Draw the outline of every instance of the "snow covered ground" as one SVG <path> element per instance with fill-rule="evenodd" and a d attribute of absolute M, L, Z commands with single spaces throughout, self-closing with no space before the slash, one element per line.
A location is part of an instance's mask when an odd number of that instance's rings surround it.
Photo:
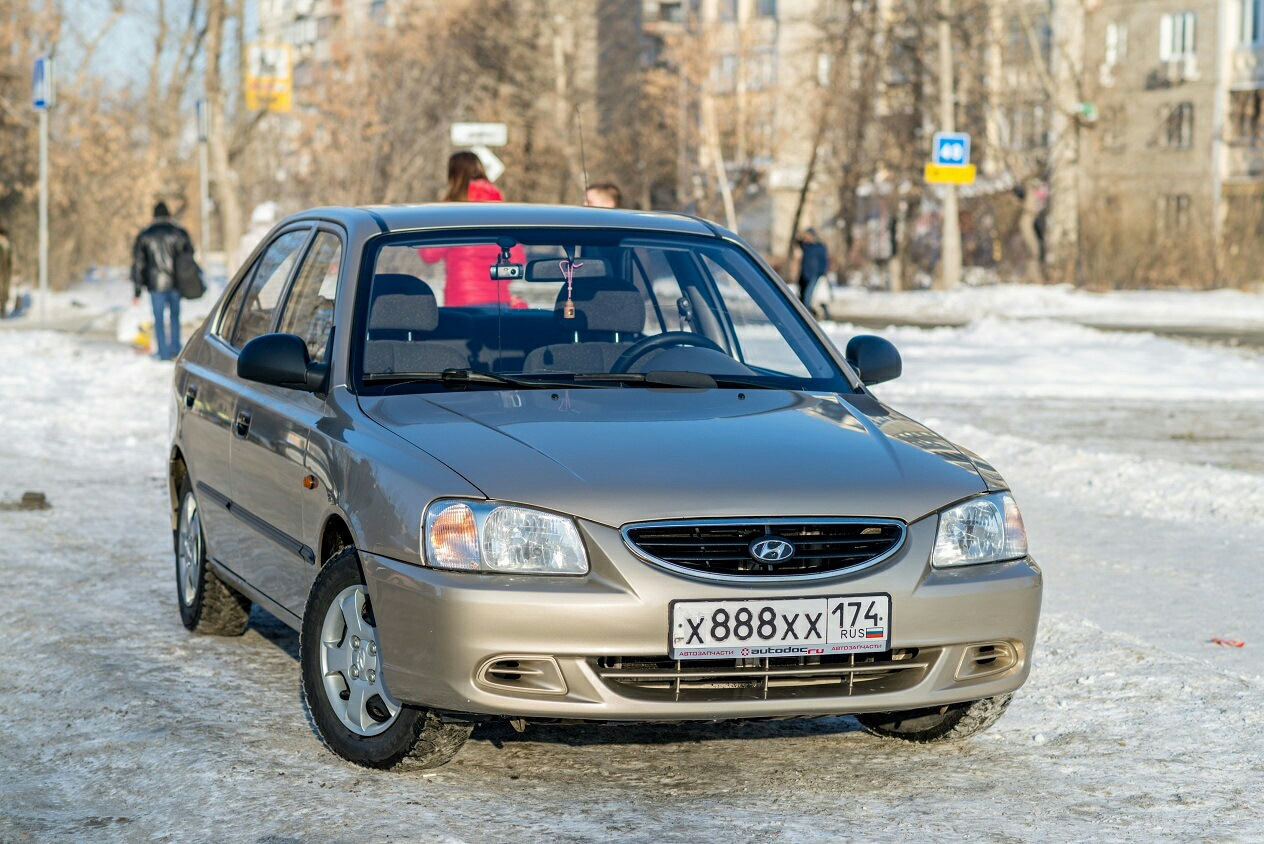
<path fill-rule="evenodd" d="M 738 725 L 611 728 L 480 729 L 453 763 L 435 772 L 372 772 L 346 765 L 321 748 L 301 710 L 296 635 L 261 612 L 241 640 L 189 636 L 177 616 L 164 480 L 170 367 L 103 340 L 34 331 L 0 331 L 0 504 L 41 489 L 53 506 L 45 511 L 0 511 L 0 603 L 8 640 L 0 650 L 0 734 L 0 841 L 764 841 L 1264 841 L 1264 576 L 1264 361 L 1256 354 L 1135 334 L 1105 333 L 1056 321 L 985 318 L 961 328 L 886 330 L 905 356 L 905 377 L 875 389 L 895 406 L 991 459 L 1011 481 L 1048 580 L 1033 676 L 995 728 L 959 746 L 914 748 L 869 737 L 849 718 Z M 1242 650 L 1209 644 L 1213 635 L 1247 641 Z M 829 325 L 841 346 L 853 329 Z"/>
<path fill-rule="evenodd" d="M 819 285 L 814 301 L 827 303 L 831 315 L 842 318 L 940 324 L 959 324 L 990 317 L 1019 320 L 1045 319 L 1124 328 L 1186 329 L 1264 331 L 1264 295 L 1237 290 L 1185 291 L 1127 291 L 1091 292 L 1065 285 L 1038 286 L 1015 284 L 963 286 L 946 293 L 923 290 L 895 294 L 856 287 Z"/>

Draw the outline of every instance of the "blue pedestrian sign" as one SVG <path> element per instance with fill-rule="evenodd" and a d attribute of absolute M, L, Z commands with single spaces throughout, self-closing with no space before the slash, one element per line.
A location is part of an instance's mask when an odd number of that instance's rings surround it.
<path fill-rule="evenodd" d="M 933 136 L 933 148 L 932 163 L 938 166 L 957 167 L 964 167 L 970 164 L 970 155 L 971 141 L 969 133 L 945 132 L 939 132 Z"/>
<path fill-rule="evenodd" d="M 49 109 L 53 103 L 53 80 L 52 59 L 46 56 L 41 56 L 35 59 L 33 71 L 32 86 L 32 100 L 34 109 L 41 111 Z"/>

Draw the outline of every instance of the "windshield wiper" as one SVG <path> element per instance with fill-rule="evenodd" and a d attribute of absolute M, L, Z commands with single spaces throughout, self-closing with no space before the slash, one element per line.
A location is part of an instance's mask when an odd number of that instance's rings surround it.
<path fill-rule="evenodd" d="M 685 371 L 657 370 L 644 373 L 589 373 L 577 374 L 573 376 L 576 382 L 614 382 L 626 384 L 644 384 L 651 387 L 673 387 L 689 389 L 713 389 L 719 387 L 732 388 L 777 389 L 781 388 L 755 382 L 704 373 Z"/>
<path fill-rule="evenodd" d="M 411 372 L 369 373 L 364 376 L 365 383 L 387 383 L 394 384 L 417 383 L 439 383 L 448 388 L 461 388 L 474 384 L 493 384 L 533 389 L 537 388 L 587 386 L 561 381 L 549 381 L 532 378 L 521 378 L 465 368 L 467 369 L 447 369 L 440 372 Z"/>

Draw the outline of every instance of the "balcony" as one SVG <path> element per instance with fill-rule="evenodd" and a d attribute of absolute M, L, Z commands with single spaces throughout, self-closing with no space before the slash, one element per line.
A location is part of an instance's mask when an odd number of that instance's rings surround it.
<path fill-rule="evenodd" d="M 1240 46 L 1233 51 L 1230 62 L 1229 75 L 1229 84 L 1232 89 L 1264 87 L 1264 44 L 1247 46 Z"/>
<path fill-rule="evenodd" d="M 1246 142 L 1240 143 L 1230 142 L 1227 146 L 1227 160 L 1226 175 L 1229 180 L 1238 181 L 1264 181 L 1264 138 L 1259 138 L 1253 143 Z"/>

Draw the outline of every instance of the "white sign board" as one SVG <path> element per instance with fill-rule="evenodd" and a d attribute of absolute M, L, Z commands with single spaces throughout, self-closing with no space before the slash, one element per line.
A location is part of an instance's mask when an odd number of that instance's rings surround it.
<path fill-rule="evenodd" d="M 451 124 L 451 143 L 455 146 L 473 147 L 480 145 L 486 147 L 503 146 L 507 144 L 507 126 L 503 123 L 463 123 L 459 122 Z"/>
<path fill-rule="evenodd" d="M 470 149 L 480 160 L 489 180 L 495 182 L 504 171 L 505 167 L 502 161 L 489 149 L 483 145 L 475 145 Z"/>
<path fill-rule="evenodd" d="M 53 105 L 54 97 L 54 87 L 52 59 L 45 56 L 35 58 L 32 82 L 32 100 L 34 109 L 42 111 L 48 109 Z"/>

